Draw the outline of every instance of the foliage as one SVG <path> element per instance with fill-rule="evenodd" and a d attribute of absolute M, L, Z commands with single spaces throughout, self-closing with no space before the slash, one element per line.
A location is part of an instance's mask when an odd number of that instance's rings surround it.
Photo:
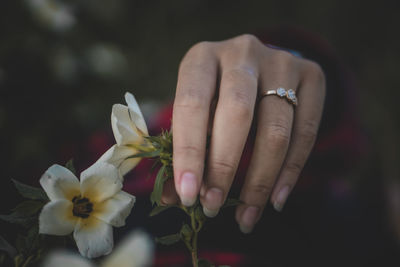
<path fill-rule="evenodd" d="M 190 219 L 190 224 L 184 223 L 178 233 L 168 235 L 156 238 L 156 242 L 165 245 L 172 245 L 180 241 L 184 243 L 192 255 L 192 264 L 197 267 L 204 266 L 216 266 L 205 259 L 198 259 L 197 253 L 198 249 L 198 235 L 207 219 L 203 212 L 203 209 L 199 200 L 196 201 L 194 205 L 190 207 L 186 207 L 181 204 L 177 205 L 162 205 L 161 200 L 164 183 L 169 179 L 173 179 L 172 154 L 172 133 L 169 131 L 163 131 L 161 135 L 155 137 L 151 136 L 146 139 L 151 142 L 153 151 L 148 151 L 147 147 L 142 150 L 140 146 L 136 147 L 141 151 L 137 154 L 142 157 L 155 158 L 156 160 L 156 164 L 159 168 L 151 195 L 150 199 L 154 207 L 150 213 L 150 216 L 154 216 L 173 208 L 181 209 Z M 237 205 L 241 203 L 239 200 L 228 198 L 222 207 L 225 208 Z"/>
<path fill-rule="evenodd" d="M 12 180 L 19 193 L 26 199 L 15 207 L 10 214 L 4 215 L 0 215 L 0 219 L 6 222 L 19 225 L 22 229 L 18 234 L 14 243 L 14 246 L 7 242 L 4 238 L 0 236 L 0 251 L 7 253 L 0 257 L 0 265 L 2 266 L 11 259 L 15 267 L 23 266 L 25 267 L 34 265 L 39 262 L 48 251 L 58 247 L 64 247 L 68 241 L 68 237 L 43 235 L 39 234 L 39 226 L 38 217 L 42 208 L 48 201 L 46 193 L 40 188 L 33 187 L 19 182 L 15 180 Z M 70 166 L 72 166 L 72 161 L 69 161 Z"/>

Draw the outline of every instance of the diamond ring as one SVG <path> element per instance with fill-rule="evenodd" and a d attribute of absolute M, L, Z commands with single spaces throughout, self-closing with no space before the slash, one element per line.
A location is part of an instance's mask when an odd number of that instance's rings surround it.
<path fill-rule="evenodd" d="M 295 91 L 291 89 L 287 90 L 283 88 L 279 88 L 277 89 L 264 91 L 260 96 L 262 97 L 270 95 L 276 95 L 282 98 L 286 98 L 288 102 L 294 105 L 295 106 L 297 106 L 298 102 Z"/>

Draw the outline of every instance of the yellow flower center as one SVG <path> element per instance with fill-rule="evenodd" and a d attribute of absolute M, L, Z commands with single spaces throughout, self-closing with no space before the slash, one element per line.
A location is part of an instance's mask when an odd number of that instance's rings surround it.
<path fill-rule="evenodd" d="M 75 196 L 72 200 L 73 204 L 73 208 L 72 212 L 74 216 L 79 217 L 84 219 L 88 218 L 90 214 L 93 210 L 93 205 L 89 200 L 88 198 L 83 197 L 83 198 L 80 196 Z"/>

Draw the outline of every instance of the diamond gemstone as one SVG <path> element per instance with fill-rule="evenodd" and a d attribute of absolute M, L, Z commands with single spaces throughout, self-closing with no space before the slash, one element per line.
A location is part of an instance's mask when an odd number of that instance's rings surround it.
<path fill-rule="evenodd" d="M 283 88 L 278 88 L 277 90 L 277 94 L 281 97 L 285 96 L 286 94 L 286 90 Z"/>
<path fill-rule="evenodd" d="M 288 92 L 288 98 L 292 100 L 293 102 L 296 98 L 295 93 L 292 89 L 289 89 Z"/>

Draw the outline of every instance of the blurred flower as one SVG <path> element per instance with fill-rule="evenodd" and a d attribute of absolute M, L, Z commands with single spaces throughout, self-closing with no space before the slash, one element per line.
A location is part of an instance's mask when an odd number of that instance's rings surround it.
<path fill-rule="evenodd" d="M 113 105 L 111 119 L 112 128 L 117 144 L 113 146 L 107 151 L 104 154 L 98 161 L 101 162 L 107 162 L 119 168 L 122 175 L 125 175 L 139 163 L 140 159 L 139 157 L 131 157 L 139 152 L 137 148 L 139 146 L 147 144 L 144 137 L 149 135 L 146 124 L 140 109 L 133 95 L 127 92 L 125 95 L 125 99 L 128 105 L 117 104 Z"/>
<path fill-rule="evenodd" d="M 76 23 L 76 17 L 72 14 L 71 9 L 60 1 L 54 0 L 25 0 L 34 16 L 42 25 L 56 31 L 61 32 L 68 30 Z"/>
<path fill-rule="evenodd" d="M 153 243 L 149 236 L 143 232 L 139 231 L 135 231 L 119 244 L 118 248 L 109 256 L 105 259 L 101 265 L 103 267 L 112 267 L 116 266 L 123 267 L 135 267 L 148 266 L 152 263 L 153 257 Z"/>
<path fill-rule="evenodd" d="M 61 47 L 55 51 L 55 52 L 51 57 L 51 63 L 52 69 L 57 78 L 65 82 L 71 82 L 77 79 L 78 73 L 78 68 L 79 62 L 77 58 L 69 48 L 65 47 Z"/>
<path fill-rule="evenodd" d="M 102 267 L 142 267 L 151 265 L 153 258 L 153 243 L 146 233 L 139 231 L 135 231 L 125 238 L 122 243 L 118 245 L 118 246 L 111 255 L 104 259 L 100 265 Z M 95 265 L 89 261 L 75 254 L 64 252 L 56 252 L 51 254 L 45 261 L 43 267 L 51 267 L 55 266 L 60 267 L 68 267 L 72 266 L 79 267 L 94 267 Z"/>
<path fill-rule="evenodd" d="M 117 169 L 112 165 L 102 162 L 93 165 L 81 173 L 80 183 L 73 173 L 66 168 L 59 165 L 54 165 L 49 168 L 40 179 L 40 183 L 50 200 L 43 208 L 39 217 L 39 232 L 43 234 L 58 235 L 67 235 L 72 232 L 80 253 L 84 256 L 90 258 L 96 257 L 110 253 L 113 246 L 113 237 L 112 226 L 119 227 L 125 225 L 125 219 L 130 213 L 135 201 L 135 197 L 125 192 L 121 191 L 122 185 L 120 175 Z"/>
<path fill-rule="evenodd" d="M 115 77 L 119 77 L 126 73 L 128 63 L 125 57 L 120 50 L 115 47 L 111 45 L 97 44 L 89 49 L 86 54 L 86 57 L 91 68 L 95 73 L 102 76 Z"/>

